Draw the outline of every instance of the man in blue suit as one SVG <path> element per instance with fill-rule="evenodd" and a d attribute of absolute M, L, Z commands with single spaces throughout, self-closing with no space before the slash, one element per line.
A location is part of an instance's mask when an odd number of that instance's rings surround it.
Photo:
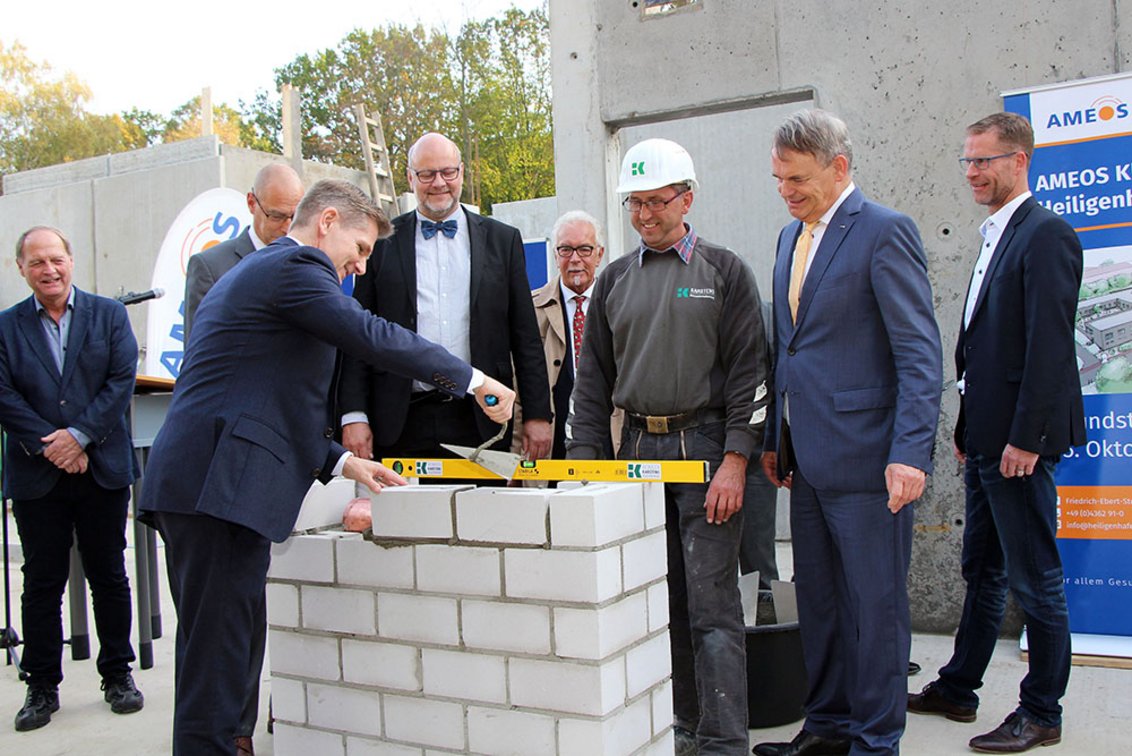
<path fill-rule="evenodd" d="M 339 287 L 346 275 L 363 273 L 375 241 L 391 229 L 378 207 L 358 188 L 344 181 L 323 180 L 314 185 L 297 208 L 290 235 L 249 257 L 223 277 L 202 302 L 166 421 L 153 446 L 140 505 L 145 519 L 155 524 L 165 541 L 171 589 L 178 612 L 176 696 L 173 733 L 175 754 L 233 753 L 234 735 L 243 705 L 255 608 L 264 590 L 272 540 L 279 543 L 289 536 L 308 486 L 340 474 L 378 491 L 385 485 L 405 484 L 404 479 L 374 461 L 351 455 L 335 441 L 331 397 L 336 369 L 336 349 L 435 386 L 453 396 L 471 394 L 495 423 L 508 420 L 515 393 L 428 341 L 366 312 Z M 489 407 L 488 396 L 500 399 Z"/>
<path fill-rule="evenodd" d="M 130 485 L 138 474 L 125 414 L 133 391 L 138 351 L 123 304 L 81 291 L 72 285 L 73 258 L 69 240 L 57 229 L 37 225 L 21 235 L 16 248 L 17 265 L 34 295 L 0 314 L 0 423 L 9 436 L 4 459 L 4 494 L 10 496 L 24 554 L 22 612 L 28 695 L 15 720 L 16 731 L 44 727 L 59 708 L 58 685 L 63 679 L 61 598 L 68 579 L 72 533 L 76 534 L 84 568 L 91 589 L 99 647 L 97 663 L 105 698 L 115 713 L 131 713 L 143 708 L 143 697 L 133 683 L 129 665 L 135 658 L 130 642 L 131 615 L 130 590 L 124 562 L 125 530 Z"/>
<path fill-rule="evenodd" d="M 954 438 L 956 456 L 965 464 L 966 512 L 961 571 L 968 586 L 952 658 L 920 693 L 909 695 L 908 708 L 914 712 L 941 715 L 954 721 L 974 722 L 980 687 L 998 637 L 1008 586 L 1025 614 L 1030 668 L 1021 684 L 1019 705 L 999 727 L 970 741 L 969 746 L 979 752 L 1014 753 L 1060 742 L 1062 706 L 1071 664 L 1070 634 L 1061 560 L 1057 545 L 1057 494 L 1053 473 L 1061 454 L 1086 440 L 1074 331 L 1083 264 L 1081 245 L 1070 224 L 1034 201 L 1027 183 L 1034 138 L 1030 123 L 1018 114 L 996 113 L 968 126 L 962 163 L 975 200 L 991 212 L 980 228 L 984 241 L 974 266 L 955 355 L 962 404 Z"/>
<path fill-rule="evenodd" d="M 907 217 L 867 200 L 851 179 L 852 149 L 845 123 L 828 112 L 813 110 L 793 114 L 776 130 L 771 158 L 779 192 L 795 220 L 778 237 L 773 296 L 777 354 L 773 405 L 764 439 L 763 469 L 773 482 L 791 487 L 791 522 L 800 625 L 809 686 L 803 731 L 789 743 L 761 743 L 754 752 L 766 756 L 815 756 L 819 754 L 896 754 L 904 727 L 910 640 L 910 616 L 906 584 L 911 552 L 913 512 L 909 504 L 919 498 L 930 473 L 942 383 L 941 350 L 924 252 L 915 224 Z"/>

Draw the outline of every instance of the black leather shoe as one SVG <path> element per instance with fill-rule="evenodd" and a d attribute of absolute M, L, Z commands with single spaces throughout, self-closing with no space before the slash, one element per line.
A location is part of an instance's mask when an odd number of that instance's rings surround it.
<path fill-rule="evenodd" d="M 908 693 L 907 710 L 919 714 L 934 714 L 943 716 L 952 721 L 967 723 L 974 722 L 977 717 L 976 708 L 956 704 L 945 698 L 939 688 L 937 680 L 925 685 L 920 693 Z"/>
<path fill-rule="evenodd" d="M 1021 713 L 1015 712 L 1007 717 L 1005 721 L 994 730 L 986 734 L 975 737 L 969 741 L 969 747 L 976 752 L 985 753 L 1020 753 L 1039 746 L 1055 745 L 1061 741 L 1061 726 L 1049 727 L 1043 726 Z"/>
<path fill-rule="evenodd" d="M 112 712 L 119 714 L 126 714 L 140 711 L 144 705 L 144 698 L 141 692 L 136 687 L 131 674 L 127 672 L 124 675 L 103 681 L 101 687 L 104 692 L 104 698 L 110 705 Z"/>
<path fill-rule="evenodd" d="M 843 756 L 850 753 L 851 743 L 848 739 L 827 738 L 802 730 L 790 743 L 760 743 L 753 748 L 754 756 Z"/>
<path fill-rule="evenodd" d="M 43 727 L 51 721 L 51 714 L 59 710 L 58 687 L 37 685 L 29 685 L 24 705 L 17 714 L 15 720 L 15 731 L 28 731 Z"/>

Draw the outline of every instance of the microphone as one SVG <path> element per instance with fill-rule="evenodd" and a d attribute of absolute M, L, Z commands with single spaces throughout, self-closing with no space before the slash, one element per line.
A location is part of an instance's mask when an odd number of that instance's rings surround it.
<path fill-rule="evenodd" d="M 130 292 L 115 298 L 124 305 L 133 305 L 164 296 L 165 292 L 163 288 L 155 288 L 153 289 L 140 293 Z"/>

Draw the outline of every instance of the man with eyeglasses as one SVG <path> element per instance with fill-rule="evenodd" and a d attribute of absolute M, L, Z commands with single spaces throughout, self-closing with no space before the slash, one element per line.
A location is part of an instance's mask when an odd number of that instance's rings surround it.
<path fill-rule="evenodd" d="M 669 623 L 677 754 L 745 754 L 748 746 L 744 630 L 737 582 L 743 499 L 748 463 L 757 442 L 751 422 L 764 403 L 767 359 L 760 298 L 752 271 L 735 253 L 702 239 L 685 221 L 698 186 L 691 157 L 683 147 L 666 139 L 646 139 L 626 151 L 617 192 L 627 194 L 623 204 L 641 239 L 640 247 L 609 264 L 598 278 L 586 322 L 567 445 L 567 458 L 599 458 L 610 443 L 610 414 L 616 406 L 626 410 L 618 457 L 623 459 L 708 461 L 710 484 L 665 484 L 668 555 Z"/>
<path fill-rule="evenodd" d="M 189 340 L 192 322 L 200 302 L 218 279 L 249 254 L 260 249 L 287 234 L 296 208 L 303 195 L 303 186 L 299 177 L 291 167 L 283 163 L 270 163 L 257 172 L 251 189 L 246 196 L 247 207 L 252 216 L 252 225 L 236 237 L 190 257 L 188 262 L 185 295 L 184 334 L 186 345 Z"/>
<path fill-rule="evenodd" d="M 845 122 L 824 110 L 806 110 L 792 114 L 775 130 L 770 158 L 779 193 L 794 219 L 779 234 L 773 279 L 776 356 L 773 399 L 766 426 L 762 464 L 768 479 L 791 490 L 791 526 L 798 613 L 808 685 L 803 730 L 790 742 L 756 744 L 756 756 L 822 756 L 836 754 L 897 754 L 904 727 L 911 631 L 907 581 L 912 546 L 913 506 L 930 475 L 942 384 L 942 355 L 925 255 L 916 225 L 910 218 L 867 199 L 852 177 L 853 149 Z"/>
<path fill-rule="evenodd" d="M 517 229 L 465 209 L 460 202 L 464 173 L 460 150 L 454 142 L 439 133 L 427 133 L 409 149 L 407 178 L 419 206 L 393 220 L 393 235 L 376 243 L 373 266 L 355 282 L 354 296 L 364 308 L 447 348 L 451 353 L 518 390 L 522 397 L 524 453 L 531 459 L 548 458 L 552 444 L 551 407 L 544 360 L 528 282 L 521 236 Z M 346 356 L 338 393 L 344 447 L 362 458 L 403 457 L 453 457 L 441 442 L 476 447 L 500 430 L 470 398 L 455 398 L 427 383 L 411 380 Z M 510 431 L 494 448 L 507 449 L 512 441 Z"/>
<path fill-rule="evenodd" d="M 1081 244 L 1068 222 L 1036 203 L 1027 184 L 1034 140 L 1031 124 L 1018 114 L 996 113 L 969 126 L 961 163 L 976 203 L 987 207 L 990 215 L 980 228 L 983 242 L 973 270 L 955 355 L 961 400 L 954 440 L 956 457 L 965 465 L 966 509 L 961 571 L 968 587 L 951 660 L 939 670 L 939 678 L 908 698 L 908 710 L 967 723 L 976 719 L 980 688 L 999 634 L 1008 586 L 1025 614 L 1030 670 L 1021 683 L 1019 705 L 998 728 L 968 742 L 978 752 L 1015 753 L 1060 742 L 1063 696 L 1067 686 L 1071 663 L 1070 635 L 1061 561 L 1056 542 L 1057 494 L 1053 473 L 1062 453 L 1086 441 L 1074 330 L 1083 265 Z"/>

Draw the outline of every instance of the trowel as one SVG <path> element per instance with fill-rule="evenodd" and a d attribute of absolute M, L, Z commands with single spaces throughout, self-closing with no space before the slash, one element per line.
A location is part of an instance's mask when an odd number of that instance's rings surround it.
<path fill-rule="evenodd" d="M 441 444 L 442 447 L 480 466 L 490 472 L 509 481 L 512 479 L 522 460 L 521 456 L 513 453 L 494 450 L 488 448 L 503 439 L 507 431 L 509 423 L 504 423 L 496 435 L 474 448 L 459 445 Z M 490 405 L 494 405 L 498 400 L 495 396 L 488 396 L 485 401 Z"/>

